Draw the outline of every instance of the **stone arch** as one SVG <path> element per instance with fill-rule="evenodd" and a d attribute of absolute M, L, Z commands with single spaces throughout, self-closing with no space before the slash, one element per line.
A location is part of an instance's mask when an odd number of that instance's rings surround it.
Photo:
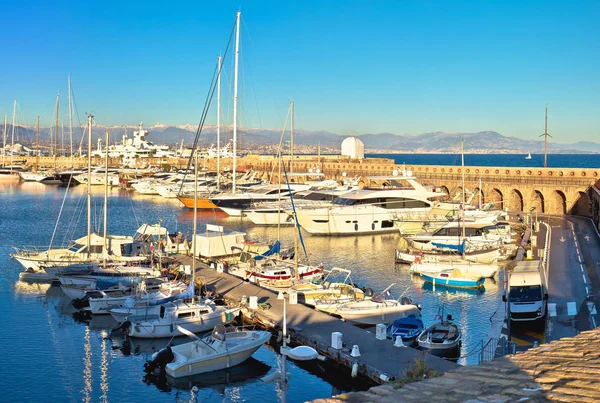
<path fill-rule="evenodd" d="M 487 202 L 493 204 L 492 208 L 495 209 L 503 209 L 504 207 L 504 196 L 501 190 L 496 188 L 493 188 L 488 194 Z"/>
<path fill-rule="evenodd" d="M 545 213 L 547 208 L 545 199 L 541 191 L 537 190 L 533 190 L 533 194 L 531 207 L 535 207 L 537 212 L 540 213 Z"/>
<path fill-rule="evenodd" d="M 453 193 L 451 195 L 451 199 L 458 201 L 462 201 L 462 197 L 463 187 L 459 185 L 453 189 Z"/>
<path fill-rule="evenodd" d="M 552 204 L 551 213 L 566 214 L 567 211 L 566 206 L 566 198 L 565 193 L 560 190 L 555 190 L 552 194 Z"/>
<path fill-rule="evenodd" d="M 478 187 L 474 188 L 474 193 L 473 198 L 471 204 L 474 205 L 478 205 L 478 208 L 482 208 L 485 204 L 486 202 L 485 195 L 483 191 L 483 190 Z M 481 198 L 481 203 L 479 203 L 479 202 Z"/>
<path fill-rule="evenodd" d="M 517 189 L 512 189 L 508 200 L 508 206 L 509 210 L 519 211 L 523 211 L 524 209 L 524 200 L 521 192 Z"/>
<path fill-rule="evenodd" d="M 575 202 L 569 211 L 569 214 L 585 216 L 591 216 L 589 197 L 586 192 L 579 191 Z"/>
<path fill-rule="evenodd" d="M 451 198 L 449 188 L 447 186 L 443 185 L 439 187 L 442 191 L 446 193 L 446 196 L 439 198 L 441 200 L 449 200 Z"/>

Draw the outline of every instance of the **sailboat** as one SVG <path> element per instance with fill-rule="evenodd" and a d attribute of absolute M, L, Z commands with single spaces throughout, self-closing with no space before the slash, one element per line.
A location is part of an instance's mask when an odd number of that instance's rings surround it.
<path fill-rule="evenodd" d="M 0 168 L 0 180 L 20 180 L 19 172 L 25 169 L 20 165 L 14 165 L 14 144 L 15 126 L 15 122 L 16 108 L 17 102 L 15 99 L 14 103 L 12 121 L 12 133 L 11 137 L 10 160 L 10 165 L 6 165 L 6 146 L 7 124 L 6 118 L 5 116 L 4 127 L 3 142 L 2 165 Z"/>
<path fill-rule="evenodd" d="M 233 308 L 225 306 L 219 306 L 210 300 L 200 300 L 195 298 L 196 268 L 196 247 L 197 242 L 193 242 L 192 249 L 192 278 L 186 295 L 192 301 L 184 303 L 177 303 L 170 301 L 173 299 L 181 301 L 181 298 L 173 297 L 158 301 L 151 305 L 159 306 L 159 314 L 155 317 L 133 318 L 126 329 L 128 336 L 143 338 L 155 338 L 181 336 L 190 333 L 197 333 L 210 330 L 218 325 L 229 324 L 239 312 L 239 308 Z M 193 240 L 197 233 L 197 207 L 195 207 L 193 218 Z M 198 158 L 197 153 L 194 168 L 194 174 L 196 186 L 195 192 L 197 196 Z"/>
<path fill-rule="evenodd" d="M 532 157 L 530 153 L 528 153 L 528 155 L 524 158 L 526 159 L 528 160 L 533 158 Z"/>

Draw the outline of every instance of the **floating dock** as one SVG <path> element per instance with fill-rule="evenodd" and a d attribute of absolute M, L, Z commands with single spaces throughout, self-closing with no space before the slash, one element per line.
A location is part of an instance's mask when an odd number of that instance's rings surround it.
<path fill-rule="evenodd" d="M 415 360 L 424 359 L 428 366 L 441 374 L 459 366 L 455 363 L 409 347 L 394 347 L 393 341 L 377 339 L 374 332 L 365 330 L 327 314 L 300 303 L 294 304 L 287 302 L 286 311 L 288 333 L 291 337 L 292 344 L 306 345 L 314 348 L 322 355 L 351 369 L 356 363 L 358 367 L 358 374 L 380 384 L 387 381 L 404 377 L 407 370 L 415 367 Z M 281 329 L 283 322 L 283 301 L 277 299 L 277 293 L 261 287 L 230 274 L 217 272 L 196 260 L 197 277 L 209 291 L 222 295 L 227 303 L 240 306 L 244 297 L 257 296 L 259 309 L 251 309 L 245 304 L 242 310 L 245 319 L 271 329 Z M 340 332 L 343 336 L 343 349 L 332 348 L 332 332 Z M 181 265 L 192 265 L 192 257 L 180 255 L 175 258 Z M 351 354 L 354 344 L 359 346 L 360 356 L 354 358 Z"/>

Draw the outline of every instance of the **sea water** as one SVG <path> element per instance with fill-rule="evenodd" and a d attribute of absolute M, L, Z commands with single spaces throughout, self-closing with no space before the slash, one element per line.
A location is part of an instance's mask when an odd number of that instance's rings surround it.
<path fill-rule="evenodd" d="M 124 340 L 108 338 L 109 329 L 116 324 L 108 317 L 96 316 L 87 324 L 74 319 L 75 310 L 57 286 L 30 284 L 17 281 L 22 266 L 9 256 L 13 246 L 31 245 L 62 246 L 86 233 L 86 189 L 81 186 L 69 189 L 35 183 L 0 183 L 0 240 L 0 304 L 2 311 L 0 318 L 0 372 L 2 401 L 72 402 L 170 402 L 189 401 L 191 384 L 176 387 L 154 383 L 143 371 L 143 365 L 153 352 L 165 345 L 168 341 L 143 341 L 124 346 Z M 354 283 L 381 291 L 392 283 L 391 297 L 408 296 L 421 305 L 425 324 L 431 324 L 441 305 L 445 304 L 445 313 L 453 316 L 463 331 L 463 342 L 459 364 L 477 364 L 480 342 L 486 339 L 490 326 L 489 318 L 494 314 L 500 300 L 500 287 L 495 280 L 486 279 L 484 292 L 469 292 L 430 288 L 420 277 L 411 275 L 407 267 L 394 265 L 394 250 L 398 246 L 399 236 L 395 234 L 342 237 L 317 237 L 304 234 L 304 244 L 309 263 L 351 269 Z M 282 363 L 271 347 L 261 347 L 246 365 L 236 370 L 197 379 L 199 401 L 275 402 L 280 400 L 282 392 L 277 384 L 261 382 L 260 378 L 279 369 Z M 136 194 L 132 191 L 109 189 L 108 233 L 131 236 L 142 223 L 154 224 L 160 220 L 172 232 L 180 231 L 189 237 L 191 233 L 193 212 L 181 206 L 177 200 Z M 292 374 L 287 395 L 288 402 L 299 402 L 366 387 L 318 362 L 299 365 L 290 362 L 287 370 Z M 249 221 L 217 212 L 199 212 L 199 232 L 204 231 L 206 224 L 219 224 L 230 230 L 244 231 L 251 240 L 275 241 L 277 228 L 253 226 Z M 102 220 L 103 187 L 93 187 L 92 226 L 99 231 Z M 284 247 L 293 245 L 294 228 L 281 228 L 281 240 Z"/>

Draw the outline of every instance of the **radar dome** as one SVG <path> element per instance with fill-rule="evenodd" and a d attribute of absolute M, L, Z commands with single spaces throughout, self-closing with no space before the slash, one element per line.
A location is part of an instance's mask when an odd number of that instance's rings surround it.
<path fill-rule="evenodd" d="M 353 159 L 364 159 L 364 143 L 359 139 L 355 137 L 348 137 L 342 142 L 341 149 L 341 156 L 347 156 Z"/>

